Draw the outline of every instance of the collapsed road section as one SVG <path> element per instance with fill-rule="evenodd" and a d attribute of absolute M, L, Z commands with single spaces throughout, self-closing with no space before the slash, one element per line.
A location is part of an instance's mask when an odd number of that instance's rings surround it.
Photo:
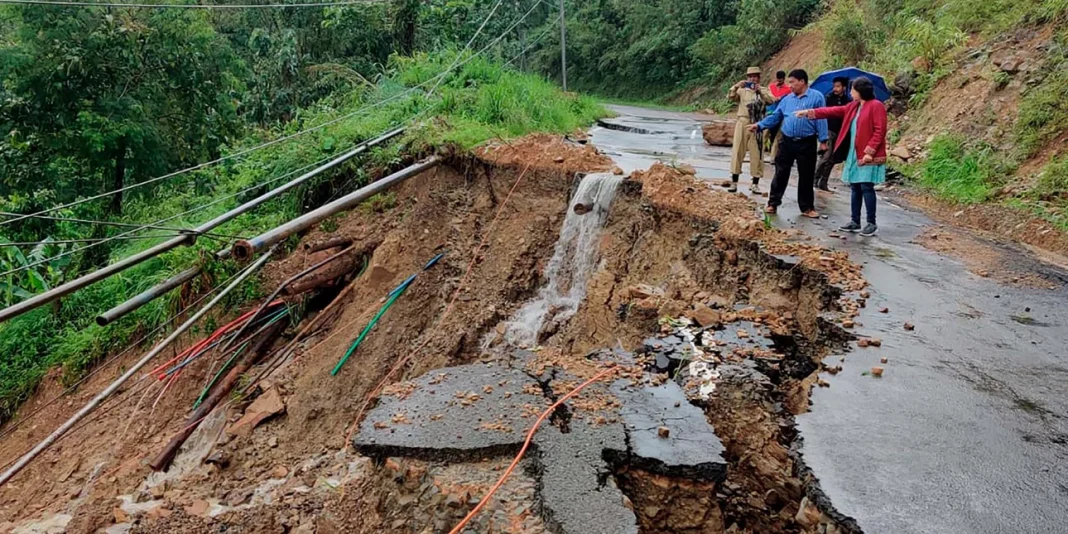
<path fill-rule="evenodd" d="M 848 519 L 837 515 L 798 456 L 792 417 L 804 411 L 819 368 L 847 334 L 831 319 L 842 311 L 842 292 L 864 288 L 858 269 L 845 255 L 811 245 L 803 234 L 768 228 L 748 200 L 713 190 L 683 169 L 662 165 L 625 177 L 594 149 L 549 136 L 536 136 L 452 159 L 400 185 L 391 196 L 310 231 L 293 254 L 266 267 L 266 281 L 287 280 L 335 249 L 312 252 L 320 242 L 360 248 L 352 270 L 317 283 L 314 296 L 299 299 L 308 313 L 280 342 L 261 379 L 242 385 L 252 393 L 235 401 L 185 448 L 169 471 L 153 475 L 144 463 L 186 425 L 184 416 L 214 369 L 207 358 L 187 367 L 190 384 L 178 381 L 150 415 L 138 402 L 118 402 L 108 416 L 90 422 L 0 490 L 0 525 L 22 528 L 64 516 L 69 533 L 113 528 L 131 532 L 450 532 L 483 503 L 464 532 L 584 532 L 700 533 L 856 532 Z M 575 393 L 548 414 L 514 472 L 506 468 L 524 446 L 529 428 L 546 409 Z M 20 429 L 0 444 L 6 458 L 34 437 L 32 429 Z M 578 386 L 606 370 L 613 372 L 576 393 Z M 126 427 L 121 442 L 113 440 L 116 418 Z M 27 486 L 29 480 L 51 480 L 48 486 Z M 63 405 L 48 414 L 61 418 Z"/>

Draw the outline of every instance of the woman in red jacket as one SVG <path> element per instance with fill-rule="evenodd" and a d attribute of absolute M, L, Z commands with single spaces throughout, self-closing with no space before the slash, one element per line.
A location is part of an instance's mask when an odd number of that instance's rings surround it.
<path fill-rule="evenodd" d="M 849 125 L 849 135 L 839 135 L 834 149 L 839 161 L 845 160 L 841 181 L 850 185 L 852 191 L 851 222 L 841 227 L 840 231 L 859 232 L 863 236 L 872 236 L 877 232 L 876 215 L 876 194 L 874 186 L 885 181 L 887 152 L 886 147 L 887 113 L 883 103 L 875 99 L 873 83 L 867 77 L 858 77 L 853 81 L 852 88 L 853 101 L 847 105 L 798 111 L 797 116 L 812 119 L 840 118 L 843 125 Z M 860 224 L 861 203 L 865 204 L 867 215 L 867 224 L 862 228 Z"/>

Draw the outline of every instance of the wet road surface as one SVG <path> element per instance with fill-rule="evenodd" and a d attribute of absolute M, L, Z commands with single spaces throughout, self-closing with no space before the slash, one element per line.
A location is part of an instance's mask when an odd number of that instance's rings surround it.
<path fill-rule="evenodd" d="M 879 234 L 871 239 L 851 235 L 844 241 L 827 235 L 848 220 L 849 201 L 846 189 L 817 196 L 817 208 L 829 218 L 814 220 L 800 218 L 792 185 L 774 221 L 777 226 L 800 228 L 824 244 L 848 251 L 854 261 L 862 264 L 872 294 L 858 319 L 857 333 L 883 338 L 880 348 L 856 348 L 846 356 L 843 373 L 824 377 L 832 386 L 813 390 L 811 412 L 798 417 L 804 457 L 839 512 L 857 520 L 866 533 L 1013 533 L 1068 532 L 1068 297 L 1066 289 L 1046 290 L 1011 287 L 969 273 L 961 263 L 910 242 L 933 223 L 921 213 L 905 210 L 879 198 Z M 708 116 L 611 105 L 619 116 L 606 121 L 649 130 L 643 134 L 593 127 L 590 140 L 628 172 L 648 167 L 654 160 L 693 165 L 703 179 L 729 179 L 729 149 L 705 146 L 699 126 Z M 1007 250 L 1007 262 L 1050 271 L 1021 251 Z M 862 375 L 883 358 L 888 359 L 882 379 Z M 770 185 L 771 167 L 766 164 L 764 190 Z M 915 324 L 914 332 L 903 329 L 905 321 Z M 740 189 L 747 193 L 747 174 Z"/>

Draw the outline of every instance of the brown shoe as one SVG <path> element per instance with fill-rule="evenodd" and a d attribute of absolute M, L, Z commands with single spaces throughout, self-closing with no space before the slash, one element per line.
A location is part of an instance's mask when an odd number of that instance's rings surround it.
<path fill-rule="evenodd" d="M 809 211 L 802 212 L 801 215 L 808 218 L 816 219 L 820 217 L 820 215 L 817 211 L 813 210 L 807 210 Z"/>
<path fill-rule="evenodd" d="M 764 212 L 768 214 L 776 214 L 777 212 L 777 207 L 768 205 L 764 208 Z"/>

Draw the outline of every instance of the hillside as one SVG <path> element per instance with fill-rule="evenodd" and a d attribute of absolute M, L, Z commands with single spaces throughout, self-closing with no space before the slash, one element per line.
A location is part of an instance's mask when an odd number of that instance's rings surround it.
<path fill-rule="evenodd" d="M 964 225 L 1060 254 L 1068 254 L 1068 194 L 1068 157 L 1064 156 L 1068 130 L 1068 105 L 1060 95 L 1068 76 L 1068 31 L 1063 29 L 1068 4 L 1052 0 L 985 4 L 980 8 L 954 0 L 933 4 L 906 0 L 890 6 L 880 2 L 835 2 L 763 64 L 765 72 L 801 67 L 815 73 L 852 64 L 883 75 L 896 91 L 891 107 L 892 166 L 907 178 L 901 197 L 943 221 Z M 695 106 L 723 109 L 718 92 L 692 91 L 686 95 Z"/>

